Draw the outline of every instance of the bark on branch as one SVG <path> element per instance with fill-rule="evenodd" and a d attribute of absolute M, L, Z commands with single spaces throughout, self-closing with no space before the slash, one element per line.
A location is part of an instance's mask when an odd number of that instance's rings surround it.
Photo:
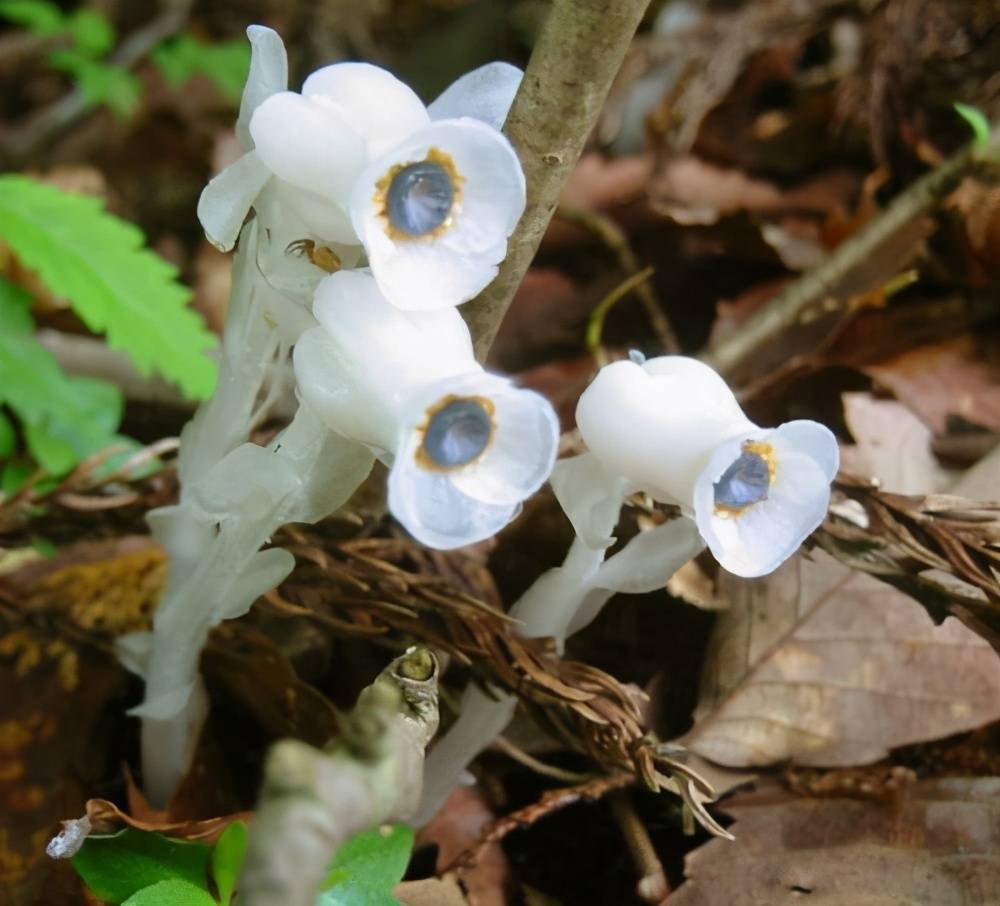
<path fill-rule="evenodd" d="M 474 300 L 461 309 L 474 337 L 478 359 L 484 359 L 515 293 L 534 256 L 557 205 L 561 190 L 583 148 L 650 0 L 556 0 L 537 41 L 520 88 L 506 122 L 505 131 L 520 156 L 527 182 L 527 208 L 511 239 L 497 278 Z"/>

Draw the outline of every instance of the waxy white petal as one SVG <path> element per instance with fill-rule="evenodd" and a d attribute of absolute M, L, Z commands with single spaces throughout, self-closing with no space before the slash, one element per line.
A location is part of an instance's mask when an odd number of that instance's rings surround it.
<path fill-rule="evenodd" d="M 250 151 L 211 179 L 202 192 L 198 202 L 197 215 L 209 241 L 220 250 L 225 251 L 232 249 L 250 209 L 271 177 L 271 173 L 255 152 Z"/>
<path fill-rule="evenodd" d="M 506 253 L 506 241 L 524 210 L 525 190 L 523 171 L 509 142 L 493 129 L 474 119 L 436 121 L 368 166 L 359 179 L 351 199 L 351 217 L 356 232 L 366 249 L 372 270 L 384 294 L 393 304 L 406 309 L 435 309 L 458 305 L 476 295 L 495 277 L 499 263 Z M 398 166 L 424 161 L 432 149 L 450 157 L 461 181 L 450 223 L 436 234 L 423 237 L 396 237 L 387 221 L 377 184 Z"/>
<path fill-rule="evenodd" d="M 324 67 L 312 73 L 303 84 L 302 96 L 336 107 L 341 119 L 349 123 L 366 140 L 369 156 L 380 155 L 412 134 L 427 125 L 430 119 L 426 108 L 411 88 L 384 69 L 367 63 L 339 63 Z"/>
<path fill-rule="evenodd" d="M 503 126 L 523 77 L 523 72 L 519 68 L 504 62 L 492 62 L 463 75 L 449 86 L 428 108 L 431 119 L 436 120 L 470 117 L 480 120 L 497 129 Z"/>
<path fill-rule="evenodd" d="M 642 366 L 627 360 L 605 366 L 581 396 L 576 413 L 578 427 L 590 450 L 610 473 L 622 475 L 660 500 L 691 508 L 695 481 L 704 468 L 712 451 L 727 439 L 755 428 L 743 413 L 731 390 L 711 368 L 693 359 L 679 356 L 666 356 L 648 360 Z"/>
<path fill-rule="evenodd" d="M 288 83 L 288 68 L 286 51 L 281 38 L 274 30 L 260 25 L 252 25 L 247 28 L 247 35 L 251 45 L 251 62 L 243 92 L 236 127 L 237 136 L 244 149 L 249 150 L 253 147 L 249 126 L 253 113 L 262 102 L 273 94 L 286 90 Z"/>
<path fill-rule="evenodd" d="M 558 420 L 549 402 L 534 392 L 513 387 L 506 379 L 477 370 L 436 382 L 413 393 L 401 412 L 398 438 L 389 483 L 391 512 L 418 539 L 439 549 L 463 546 L 496 534 L 518 511 L 522 502 L 538 490 L 548 477 L 555 461 L 559 435 Z M 454 398 L 482 401 L 492 420 L 492 437 L 479 459 L 466 465 L 447 468 L 429 467 L 422 446 L 434 413 L 440 410 L 441 402 Z M 443 511 L 452 506 L 454 513 Z"/>
<path fill-rule="evenodd" d="M 365 140 L 338 108 L 292 92 L 285 91 L 270 96 L 257 108 L 251 118 L 249 127 L 259 157 L 274 173 L 285 181 L 336 203 L 344 203 L 355 181 L 368 159 Z"/>
<path fill-rule="evenodd" d="M 314 313 L 320 326 L 305 332 L 294 350 L 294 366 L 300 395 L 309 402 L 329 427 L 343 435 L 384 450 L 392 450 L 398 437 L 397 425 L 402 404 L 415 390 L 446 377 L 477 369 L 468 328 L 457 311 L 405 312 L 386 302 L 370 273 L 364 270 L 339 271 L 325 278 L 316 289 Z"/>
<path fill-rule="evenodd" d="M 810 432 L 802 422 L 793 422 L 773 430 L 758 430 L 743 438 L 736 438 L 721 445 L 714 453 L 696 485 L 694 497 L 695 518 L 700 532 L 720 565 L 736 575 L 750 578 L 768 574 L 785 561 L 822 522 L 828 509 L 830 497 L 830 466 L 836 472 L 837 446 L 832 434 L 820 425 Z M 727 469 L 740 455 L 745 440 L 763 441 L 771 445 L 776 470 L 766 499 L 751 505 L 738 514 L 716 512 L 713 486 Z M 825 436 L 827 441 L 820 449 L 817 439 Z M 808 444 L 800 446 L 804 437 Z"/>

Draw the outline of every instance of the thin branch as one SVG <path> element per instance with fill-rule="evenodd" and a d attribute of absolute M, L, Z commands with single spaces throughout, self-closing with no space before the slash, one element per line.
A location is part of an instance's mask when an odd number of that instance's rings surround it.
<path fill-rule="evenodd" d="M 247 858 L 239 884 L 241 906 L 312 906 L 333 854 L 349 837 L 371 826 L 408 817 L 419 801 L 425 747 L 438 727 L 438 663 L 428 649 L 417 648 L 394 660 L 360 696 L 354 709 L 344 718 L 340 737 L 332 748 L 322 751 L 294 739 L 277 742 L 267 757 L 264 781 L 252 827 Z"/>
<path fill-rule="evenodd" d="M 497 278 L 475 299 L 462 309 L 475 340 L 477 357 L 484 359 L 515 293 L 534 256 L 557 205 L 561 189 L 584 148 L 649 0 L 556 0 L 537 41 L 520 88 L 506 122 L 505 132 L 519 153 L 527 181 L 527 208 L 511 239 Z"/>
<path fill-rule="evenodd" d="M 615 255 L 621 268 L 629 276 L 639 273 L 641 267 L 624 230 L 611 218 L 600 212 L 560 206 L 557 212 L 558 217 L 587 229 L 605 244 Z M 676 354 L 681 351 L 679 340 L 650 283 L 644 280 L 634 287 L 634 293 L 642 305 L 659 342 L 663 353 Z"/>
<path fill-rule="evenodd" d="M 885 210 L 852 237 L 842 243 L 817 267 L 806 273 L 756 311 L 735 334 L 701 357 L 724 375 L 731 374 L 768 344 L 773 342 L 799 321 L 805 311 L 824 299 L 848 273 L 877 252 L 879 248 L 910 223 L 930 210 L 955 188 L 973 164 L 997 154 L 998 142 L 995 133 L 993 139 L 983 148 L 973 142 L 933 170 L 924 175 L 894 199 Z"/>
<path fill-rule="evenodd" d="M 653 266 L 648 267 L 632 275 L 610 291 L 592 311 L 586 328 L 586 343 L 588 350 L 594 355 L 598 367 L 603 367 L 607 362 L 607 357 L 604 351 L 602 341 L 603 326 L 607 315 L 614 306 L 624 297 L 641 286 L 648 285 L 648 281 L 654 274 Z"/>
<path fill-rule="evenodd" d="M 609 805 L 622 833 L 634 865 L 639 874 L 639 880 L 637 884 L 637 895 L 645 902 L 655 904 L 662 903 L 670 892 L 670 888 L 662 863 L 657 854 L 647 829 L 634 807 L 628 789 L 618 789 L 609 796 Z"/>
<path fill-rule="evenodd" d="M 70 92 L 36 114 L 20 127 L 7 133 L 3 142 L 3 154 L 14 162 L 20 162 L 30 158 L 62 132 L 77 122 L 92 108 L 81 89 L 75 88 Z M 108 63 L 130 69 L 137 65 L 161 42 L 178 33 L 186 25 L 193 0 L 165 0 L 163 12 L 144 26 L 131 33 L 109 58 Z"/>

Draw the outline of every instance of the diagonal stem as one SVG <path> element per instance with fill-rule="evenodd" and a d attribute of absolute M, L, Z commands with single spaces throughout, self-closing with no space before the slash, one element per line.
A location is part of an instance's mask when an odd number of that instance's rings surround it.
<path fill-rule="evenodd" d="M 556 208 L 561 190 L 582 152 L 636 30 L 650 0 L 556 0 L 537 40 L 521 86 L 506 121 L 505 131 L 521 158 L 527 183 L 527 208 L 508 244 L 508 253 L 495 280 L 474 300 L 462 309 L 475 341 L 477 358 L 484 360 L 502 320 L 536 252 Z"/>

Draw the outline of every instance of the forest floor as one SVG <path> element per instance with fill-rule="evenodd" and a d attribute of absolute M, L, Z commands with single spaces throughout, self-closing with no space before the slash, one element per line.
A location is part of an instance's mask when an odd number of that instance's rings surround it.
<path fill-rule="evenodd" d="M 165 555 L 149 538 L 144 514 L 174 499 L 173 442 L 195 407 L 170 385 L 124 372 L 73 313 L 0 245 L 0 271 L 34 296 L 32 315 L 66 369 L 118 380 L 127 400 L 119 432 L 153 448 L 166 465 L 140 481 L 94 476 L 92 465 L 0 496 L 0 905 L 85 902 L 76 874 L 43 853 L 60 820 L 98 811 L 107 822 L 196 837 L 214 820 L 252 809 L 266 746 L 284 735 L 321 743 L 335 733 L 340 712 L 395 654 L 417 641 L 451 653 L 441 704 L 445 724 L 471 676 L 516 687 L 525 704 L 503 741 L 484 753 L 435 819 L 421 830 L 400 896 L 405 903 L 784 904 L 1000 904 L 1000 515 L 1000 384 L 1000 186 L 995 168 L 965 166 L 944 190 L 872 240 L 890 202 L 968 145 L 973 135 L 956 102 L 1000 123 L 1000 10 L 992 0 L 766 0 L 710 3 L 679 0 L 653 4 L 490 354 L 489 365 L 550 398 L 573 450 L 575 402 L 600 363 L 636 350 L 704 356 L 721 369 L 758 425 L 812 417 L 836 432 L 844 459 L 829 520 L 798 556 L 765 580 L 736 580 L 701 556 L 656 593 L 616 598 L 596 622 L 571 640 L 562 666 L 497 643 L 510 629 L 499 615 L 542 571 L 560 562 L 573 532 L 550 492 L 542 491 L 498 538 L 451 554 L 424 551 L 387 517 L 376 484 L 322 524 L 289 527 L 273 540 L 296 554 L 296 571 L 245 617 L 217 628 L 201 662 L 212 706 L 195 765 L 166 814 L 140 801 L 138 721 L 128 716 L 143 688 L 113 657 L 114 638 L 148 626 L 166 575 Z M 220 79 L 198 74 L 175 87 L 146 53 L 128 63 L 139 87 L 129 113 L 65 106 L 73 81 L 47 62 L 51 44 L 12 24 L 0 33 L 0 167 L 102 199 L 112 212 L 141 227 L 153 249 L 176 266 L 210 328 L 222 329 L 231 260 L 205 241 L 194 212 L 203 184 L 239 152 L 232 131 L 238 100 Z M 292 85 L 323 62 L 346 57 L 383 64 L 430 99 L 460 73 L 495 58 L 524 65 L 546 4 L 540 0 L 199 1 L 181 5 L 166 34 L 235 42 L 254 21 L 277 28 L 291 52 Z M 681 741 L 723 798 L 711 811 L 737 838 L 731 843 L 693 828 L 677 797 L 647 790 L 632 749 L 643 731 L 609 740 L 599 714 Z M 96 3 L 124 37 L 150 24 L 146 4 Z M 752 343 L 743 326 L 778 302 L 792 313 Z M 663 513 L 638 501 L 626 511 L 625 537 L 657 525 Z M 860 236 L 864 245 L 817 281 L 809 279 Z M 271 438 L 289 414 L 282 406 L 254 439 Z M 651 271 L 610 307 L 617 289 L 647 267 Z M 436 876 L 446 883 L 430 892 L 406 884 Z M 602 703 L 585 709 L 575 692 Z"/>

